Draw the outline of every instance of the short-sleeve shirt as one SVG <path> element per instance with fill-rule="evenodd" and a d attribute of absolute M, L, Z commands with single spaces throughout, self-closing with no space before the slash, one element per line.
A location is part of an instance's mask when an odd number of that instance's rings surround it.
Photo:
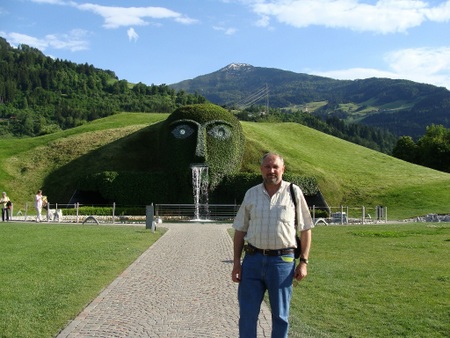
<path fill-rule="evenodd" d="M 42 198 L 43 200 L 43 196 L 37 194 L 35 197 L 35 207 L 38 208 L 42 208 L 43 203 Z"/>
<path fill-rule="evenodd" d="M 8 196 L 2 197 L 4 196 L 0 197 L 0 203 L 2 206 L 2 208 L 6 208 L 7 206 L 7 202 L 11 200 L 9 198 Z"/>
<path fill-rule="evenodd" d="M 249 189 L 246 194 L 233 223 L 233 228 L 239 231 L 246 232 L 245 240 L 252 245 L 261 249 L 273 249 L 296 248 L 295 231 L 295 207 L 290 193 L 289 182 L 282 181 L 279 189 L 271 198 L 262 183 Z M 303 231 L 314 227 L 307 203 L 301 190 L 298 186 L 294 185 L 294 191 L 297 198 L 297 208 L 298 230 Z"/>

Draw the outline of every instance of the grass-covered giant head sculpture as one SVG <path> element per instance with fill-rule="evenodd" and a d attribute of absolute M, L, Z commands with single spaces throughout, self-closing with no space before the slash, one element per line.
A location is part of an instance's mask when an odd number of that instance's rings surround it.
<path fill-rule="evenodd" d="M 179 179 L 186 180 L 191 176 L 191 166 L 196 165 L 203 165 L 208 167 L 210 189 L 214 189 L 224 176 L 239 171 L 244 151 L 245 140 L 239 120 L 224 108 L 211 104 L 196 104 L 181 107 L 175 110 L 166 120 L 162 129 L 162 145 L 165 158 L 165 167 Z"/>

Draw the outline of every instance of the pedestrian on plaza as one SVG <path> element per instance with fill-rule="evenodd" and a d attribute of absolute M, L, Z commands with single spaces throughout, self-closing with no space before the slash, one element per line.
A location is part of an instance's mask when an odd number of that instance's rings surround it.
<path fill-rule="evenodd" d="M 2 211 L 2 220 L 4 223 L 5 219 L 7 222 L 9 219 L 9 210 L 11 203 L 10 199 L 9 198 L 6 193 L 7 192 L 2 192 L 2 196 L 0 199 L 0 203 Z"/>
<path fill-rule="evenodd" d="M 36 195 L 35 196 L 35 206 L 37 214 L 36 217 L 36 222 L 40 222 L 41 220 L 41 216 L 43 204 L 43 200 L 44 196 L 42 194 L 42 190 L 38 190 Z"/>
<path fill-rule="evenodd" d="M 293 282 L 294 278 L 300 282 L 307 274 L 308 259 L 311 243 L 311 231 L 313 223 L 308 207 L 301 189 L 294 185 L 295 205 L 290 190 L 290 183 L 283 180 L 283 174 L 285 169 L 284 160 L 278 153 L 266 153 L 263 158 L 260 166 L 263 182 L 251 188 L 247 191 L 233 223 L 234 232 L 234 261 L 232 273 L 232 280 L 238 283 L 238 298 L 240 311 L 239 324 L 239 330 L 240 338 L 256 338 L 258 317 L 265 292 L 268 291 L 269 299 L 272 315 L 272 338 L 280 338 L 287 337 L 289 326 L 288 321 Z M 301 247 L 300 263 L 296 266 L 294 251 L 297 245 L 296 240 L 296 229 L 300 231 Z M 244 249 L 245 255 L 241 264 L 241 256 Z M 297 219 L 297 229 L 295 225 Z"/>

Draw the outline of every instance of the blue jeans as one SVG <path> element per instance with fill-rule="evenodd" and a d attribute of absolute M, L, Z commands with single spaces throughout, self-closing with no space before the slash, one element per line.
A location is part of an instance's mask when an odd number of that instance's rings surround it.
<path fill-rule="evenodd" d="M 239 327 L 240 338 L 256 338 L 258 317 L 266 289 L 268 292 L 272 316 L 272 338 L 282 338 L 287 337 L 289 325 L 288 321 L 289 317 L 289 310 L 292 293 L 292 284 L 295 266 L 294 254 L 290 254 L 281 256 L 266 256 L 260 253 L 246 254 L 243 261 L 241 279 L 238 289 L 238 298 L 240 310 Z"/>

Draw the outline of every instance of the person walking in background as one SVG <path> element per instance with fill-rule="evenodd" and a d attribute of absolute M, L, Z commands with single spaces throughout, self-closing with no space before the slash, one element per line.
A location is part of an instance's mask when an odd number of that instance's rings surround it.
<path fill-rule="evenodd" d="M 7 192 L 2 192 L 2 196 L 0 199 L 0 203 L 2 210 L 2 221 L 8 221 L 9 219 L 9 212 L 10 200 L 6 193 Z"/>
<path fill-rule="evenodd" d="M 298 186 L 294 186 L 294 196 L 290 192 L 290 182 L 283 181 L 282 177 L 285 169 L 284 160 L 278 153 L 267 153 L 262 159 L 260 168 L 263 179 L 262 183 L 251 188 L 247 191 L 233 223 L 234 233 L 234 260 L 232 274 L 232 280 L 238 283 L 238 298 L 240 311 L 239 324 L 240 338 L 256 338 L 258 317 L 265 292 L 268 291 L 269 299 L 272 315 L 272 338 L 282 338 L 288 336 L 289 322 L 289 311 L 292 292 L 293 279 L 300 281 L 307 275 L 308 258 L 311 244 L 311 230 L 314 225 L 306 202 L 302 192 Z M 301 240 L 301 254 L 299 264 L 295 267 L 296 232 L 295 221 L 296 217 Z M 245 255 L 241 264 L 241 256 L 244 249 Z M 297 202 L 297 209 L 293 201 L 293 197 Z"/>
<path fill-rule="evenodd" d="M 36 195 L 35 198 L 35 206 L 37 214 L 36 217 L 36 222 L 40 222 L 41 220 L 41 216 L 43 204 L 43 199 L 42 190 L 38 190 Z"/>

